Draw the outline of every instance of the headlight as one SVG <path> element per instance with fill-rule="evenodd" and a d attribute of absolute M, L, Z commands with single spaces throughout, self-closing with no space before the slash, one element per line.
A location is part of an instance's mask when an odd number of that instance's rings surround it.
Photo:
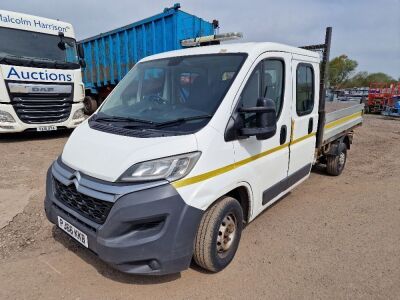
<path fill-rule="evenodd" d="M 1 122 L 6 123 L 15 123 L 15 120 L 11 114 L 5 111 L 0 111 L 0 124 Z"/>
<path fill-rule="evenodd" d="M 84 110 L 82 109 L 80 109 L 76 111 L 75 112 L 73 116 L 74 121 L 75 119 L 79 119 L 84 117 Z"/>
<path fill-rule="evenodd" d="M 128 181 L 132 182 L 139 181 L 148 181 L 165 179 L 171 182 L 178 180 L 182 178 L 188 174 L 192 169 L 198 160 L 200 156 L 201 152 L 194 152 L 185 154 L 169 157 L 138 163 L 129 168 L 120 178 L 121 181 Z"/>

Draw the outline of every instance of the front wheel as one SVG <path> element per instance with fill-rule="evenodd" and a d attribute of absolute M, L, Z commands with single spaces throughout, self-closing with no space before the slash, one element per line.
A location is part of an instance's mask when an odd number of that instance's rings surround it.
<path fill-rule="evenodd" d="M 224 197 L 207 210 L 202 219 L 196 236 L 194 248 L 194 259 L 197 265 L 211 272 L 218 272 L 225 268 L 233 259 L 238 248 L 239 243 L 243 226 L 243 211 L 238 201 L 231 197 Z"/>
<path fill-rule="evenodd" d="M 95 112 L 98 106 L 96 100 L 94 99 L 90 96 L 86 96 L 84 99 L 83 104 L 84 102 L 84 109 L 85 113 L 89 115 Z"/>

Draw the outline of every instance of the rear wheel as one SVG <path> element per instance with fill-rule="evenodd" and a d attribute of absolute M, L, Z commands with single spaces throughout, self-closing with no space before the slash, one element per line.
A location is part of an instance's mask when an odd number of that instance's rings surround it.
<path fill-rule="evenodd" d="M 98 107 L 97 104 L 96 100 L 94 99 L 90 96 L 86 96 L 84 99 L 84 110 L 86 114 L 91 114 L 96 111 L 97 107 Z"/>
<path fill-rule="evenodd" d="M 225 268 L 233 259 L 237 250 L 241 236 L 243 225 L 243 211 L 238 201 L 231 197 L 224 197 L 206 211 L 199 226 L 195 241 L 194 250 L 194 259 L 197 265 L 211 272 L 217 272 Z"/>
<path fill-rule="evenodd" d="M 341 174 L 345 166 L 347 159 L 347 147 L 344 143 L 340 143 L 339 146 L 339 154 L 337 155 L 333 155 L 327 156 L 327 172 L 328 174 L 333 176 L 337 176 Z"/>

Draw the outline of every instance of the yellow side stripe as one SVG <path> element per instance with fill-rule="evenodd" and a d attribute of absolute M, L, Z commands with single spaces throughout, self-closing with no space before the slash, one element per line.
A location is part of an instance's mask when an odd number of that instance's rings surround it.
<path fill-rule="evenodd" d="M 316 135 L 316 133 L 314 132 L 312 133 L 311 133 L 302 137 L 299 138 L 291 142 L 290 145 L 293 145 L 307 139 Z"/>
<path fill-rule="evenodd" d="M 176 188 L 178 188 L 197 183 L 217 176 L 228 172 L 249 163 L 283 149 L 287 148 L 291 143 L 286 143 L 276 147 L 260 153 L 229 165 L 210 171 L 199 175 L 177 181 L 171 184 Z M 315 136 L 315 132 L 310 134 L 302 137 L 292 142 L 294 144 L 302 141 L 310 137 Z"/>
<path fill-rule="evenodd" d="M 325 129 L 329 129 L 337 126 L 351 120 L 356 118 L 362 116 L 362 111 L 355 113 L 351 115 L 344 117 L 335 121 L 333 121 L 329 123 L 324 126 Z"/>
<path fill-rule="evenodd" d="M 260 153 L 237 162 L 202 174 L 188 178 L 177 181 L 171 184 L 176 188 L 179 188 L 200 182 L 215 177 L 233 170 L 244 165 L 283 149 L 291 145 L 298 143 L 316 135 L 315 132 L 304 136 L 292 141 L 292 137 L 293 131 L 291 133 L 291 142 L 276 147 Z M 362 116 L 362 112 L 358 112 L 351 115 L 329 123 L 325 125 L 325 129 L 331 128 L 346 122 L 352 119 L 357 117 Z M 292 124 L 292 128 L 294 128 L 294 121 Z"/>
<path fill-rule="evenodd" d="M 176 188 L 177 188 L 197 183 L 225 173 L 256 160 L 263 157 L 283 149 L 289 146 L 289 143 L 287 143 L 268 150 L 247 158 L 243 160 L 237 162 L 217 169 L 192 177 L 180 180 L 171 184 Z"/>

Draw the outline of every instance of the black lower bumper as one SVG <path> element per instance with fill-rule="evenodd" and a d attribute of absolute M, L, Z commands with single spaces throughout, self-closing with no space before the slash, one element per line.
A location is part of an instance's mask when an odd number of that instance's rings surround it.
<path fill-rule="evenodd" d="M 76 210 L 62 202 L 55 196 L 53 177 L 50 167 L 47 177 L 47 185 L 45 203 L 45 209 L 47 217 L 52 223 L 57 224 L 58 215 L 67 221 L 87 235 L 88 239 L 88 247 L 97 254 L 99 258 L 122 272 L 134 274 L 155 274 L 159 275 L 179 272 L 188 268 L 192 258 L 194 240 L 203 212 L 186 204 L 174 188 L 168 184 L 126 194 L 118 197 L 103 224 L 96 224 L 86 218 Z"/>

